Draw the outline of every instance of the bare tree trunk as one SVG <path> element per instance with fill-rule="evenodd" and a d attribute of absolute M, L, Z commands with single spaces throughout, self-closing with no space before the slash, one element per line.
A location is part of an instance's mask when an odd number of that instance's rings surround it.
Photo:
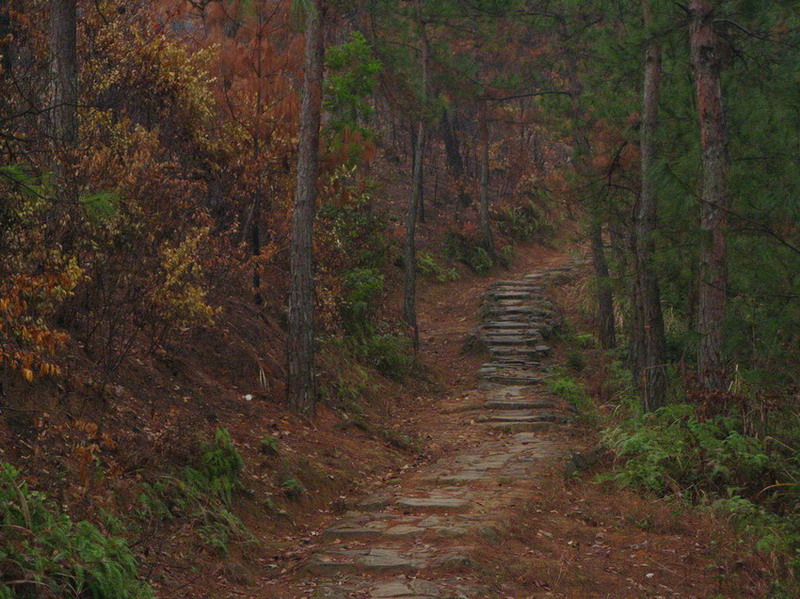
<path fill-rule="evenodd" d="M 422 20 L 420 1 L 417 0 L 416 8 L 418 24 L 422 38 L 420 62 L 421 60 L 422 92 L 420 111 L 418 118 L 415 140 L 412 180 L 412 193 L 410 197 L 406 219 L 405 257 L 404 262 L 404 319 L 409 329 L 415 352 L 419 347 L 419 333 L 416 309 L 416 223 L 418 215 L 418 209 L 422 201 L 425 127 L 425 112 L 427 99 L 428 69 L 428 45 L 425 36 L 424 24 Z"/>
<path fill-rule="evenodd" d="M 7 40 L 11 34 L 11 20 L 9 14 L 10 8 L 10 4 L 8 0 L 0 0 L 0 69 L 6 74 L 10 73 L 12 68 L 12 50 L 10 41 L 4 42 L 1 40 Z"/>
<path fill-rule="evenodd" d="M 77 56 L 77 0 L 53 0 L 51 4 L 50 23 L 50 46 L 51 60 L 50 71 L 51 99 L 52 105 L 49 111 L 49 134 L 53 152 L 52 164 L 56 182 L 63 198 L 71 201 L 76 199 L 74 186 L 68 184 L 65 163 L 65 154 L 74 149 L 78 141 L 78 79 Z"/>
<path fill-rule="evenodd" d="M 419 181 L 415 180 L 417 202 L 417 215 L 419 223 L 425 223 L 426 219 L 425 208 L 424 177 L 425 138 L 423 135 L 421 151 L 417 152 L 417 148 L 415 148 L 415 154 L 417 154 L 420 159 Z"/>
<path fill-rule="evenodd" d="M 261 241 L 260 228 L 262 194 L 260 190 L 257 190 L 253 202 L 252 220 L 250 234 L 252 256 L 257 259 L 261 254 Z M 261 276 L 258 262 L 256 262 L 253 267 L 252 283 L 254 304 L 261 305 L 263 301 L 260 288 L 261 282 Z"/>
<path fill-rule="evenodd" d="M 729 203 L 726 187 L 726 179 L 728 166 L 726 149 L 727 141 L 720 74 L 721 62 L 718 52 L 718 38 L 714 29 L 712 5 L 707 0 L 692 0 L 690 7 L 692 18 L 690 30 L 690 44 L 701 138 L 703 175 L 701 217 L 700 225 L 703 238 L 701 253 L 699 300 L 697 325 L 700 336 L 698 356 L 698 370 L 702 384 L 708 389 L 723 390 L 727 380 L 723 359 L 724 332 L 723 327 L 726 308 L 727 282 L 727 214 Z"/>
<path fill-rule="evenodd" d="M 253 267 L 252 283 L 254 300 L 255 305 L 261 305 L 263 301 L 260 288 L 261 282 L 260 266 L 257 259 L 261 254 L 261 210 L 263 194 L 261 187 L 264 183 L 261 179 L 257 185 L 253 201 L 251 229 L 250 233 L 251 241 L 251 253 L 256 260 Z M 262 48 L 264 32 L 263 14 L 259 9 L 257 20 L 257 29 L 255 50 L 256 54 L 256 65 L 257 87 L 255 114 L 255 125 L 253 139 L 253 163 L 258 166 L 261 156 L 261 144 L 259 127 L 263 112 L 263 94 L 262 90 L 263 62 Z"/>
<path fill-rule="evenodd" d="M 667 388 L 666 349 L 663 318 L 658 281 L 653 269 L 653 258 L 655 251 L 654 234 L 657 222 L 657 206 L 658 200 L 653 179 L 653 171 L 656 159 L 658 119 L 662 67 L 661 60 L 661 43 L 654 37 L 648 41 L 646 52 L 640 148 L 641 154 L 641 194 L 636 213 L 636 279 L 637 293 L 635 298 L 639 315 L 639 324 L 642 328 L 641 337 L 644 341 L 644 356 L 640 363 L 643 367 L 643 406 L 645 411 L 653 411 L 665 405 Z M 648 0 L 643 0 L 643 6 L 646 26 L 651 22 Z"/>
<path fill-rule="evenodd" d="M 314 0 L 308 11 L 307 19 L 305 55 L 305 72 L 301 103 L 297 182 L 292 222 L 291 253 L 291 288 L 289 302 L 289 328 L 287 344 L 288 369 L 287 396 L 290 408 L 301 413 L 310 413 L 315 410 L 316 404 L 314 373 L 314 284 L 312 235 L 317 191 L 324 49 L 324 0 Z"/>
<path fill-rule="evenodd" d="M 591 217 L 590 230 L 590 241 L 597 287 L 599 338 L 602 347 L 608 349 L 616 346 L 616 338 L 614 316 L 614 306 L 610 275 L 605 256 L 605 251 L 602 234 L 602 223 L 598 214 L 594 213 Z"/>
<path fill-rule="evenodd" d="M 489 208 L 489 171 L 490 141 L 488 121 L 488 107 L 484 100 L 480 109 L 480 122 L 481 152 L 480 175 L 480 228 L 483 248 L 494 258 L 495 254 L 495 250 L 491 227 Z"/>
<path fill-rule="evenodd" d="M 445 109 L 442 115 L 441 131 L 446 153 L 448 169 L 453 177 L 460 177 L 464 169 L 463 162 L 459 146 L 458 139 L 455 133 L 453 121 L 449 112 Z"/>
<path fill-rule="evenodd" d="M 412 194 L 410 198 L 406 220 L 405 256 L 404 261 L 404 319 L 410 331 L 413 346 L 416 351 L 419 347 L 419 335 L 416 311 L 416 232 L 417 211 L 419 204 L 419 198 L 422 193 L 422 166 L 424 158 L 424 145 L 425 125 L 422 116 L 417 125 L 416 141 L 414 153 L 414 159 L 412 187 Z"/>

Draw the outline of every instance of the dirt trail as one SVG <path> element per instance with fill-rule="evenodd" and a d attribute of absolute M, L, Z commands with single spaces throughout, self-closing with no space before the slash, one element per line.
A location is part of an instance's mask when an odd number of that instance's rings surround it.
<path fill-rule="evenodd" d="M 498 591 L 489 587 L 478 565 L 480 548 L 501 539 L 501 527 L 509 509 L 524 501 L 532 482 L 559 475 L 571 444 L 567 434 L 570 420 L 570 410 L 543 389 L 551 348 L 545 342 L 561 325 L 561 316 L 544 294 L 548 286 L 577 275 L 575 264 L 542 271 L 518 280 L 496 282 L 487 290 L 482 310 L 484 323 L 474 334 L 474 343 L 487 349 L 493 360 L 479 368 L 482 380 L 477 391 L 482 400 L 436 416 L 453 421 L 454 426 L 437 427 L 441 431 L 458 432 L 466 413 L 470 434 L 460 435 L 460 449 L 393 480 L 376 494 L 364 500 L 325 530 L 316 552 L 303 565 L 301 574 L 292 581 L 280 580 L 271 590 L 272 596 L 291 598 L 491 597 Z"/>
<path fill-rule="evenodd" d="M 426 437 L 427 458 L 408 465 L 374 491 L 372 496 L 349 505 L 349 510 L 311 536 L 306 557 L 260 587 L 253 599 L 424 599 L 655 598 L 754 597 L 760 570 L 742 550 L 727 527 L 695 511 L 589 482 L 575 483 L 565 479 L 565 467 L 572 453 L 585 450 L 594 443 L 591 428 L 574 422 L 572 408 L 549 393 L 544 381 L 564 359 L 549 338 L 562 324 L 561 308 L 550 301 L 581 285 L 579 264 L 554 254 L 524 264 L 531 274 L 510 273 L 508 280 L 456 288 L 428 298 L 422 331 L 445 387 L 443 394 L 429 398 L 418 397 L 409 419 Z M 477 351 L 465 356 L 458 351 L 467 334 Z M 461 316 L 471 310 L 473 318 Z"/>

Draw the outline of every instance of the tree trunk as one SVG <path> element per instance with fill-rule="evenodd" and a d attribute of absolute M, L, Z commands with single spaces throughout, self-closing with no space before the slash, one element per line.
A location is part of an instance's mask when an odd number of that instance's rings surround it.
<path fill-rule="evenodd" d="M 665 405 L 667 387 L 666 346 L 659 285 L 653 269 L 653 258 L 655 250 L 654 235 L 657 222 L 657 196 L 653 178 L 653 171 L 656 159 L 658 119 L 662 66 L 661 61 L 661 43 L 653 36 L 648 42 L 646 51 L 640 148 L 641 158 L 641 194 L 636 213 L 636 301 L 639 314 L 639 324 L 642 328 L 641 337 L 644 341 L 644 355 L 640 363 L 643 367 L 642 374 L 643 407 L 646 412 L 655 410 Z M 651 23 L 648 0 L 644 0 L 643 4 L 646 27 Z"/>
<path fill-rule="evenodd" d="M 726 386 L 726 376 L 723 358 L 724 330 L 727 288 L 727 214 L 729 203 L 726 188 L 727 162 L 726 147 L 727 141 L 720 74 L 721 62 L 718 50 L 718 40 L 713 24 L 713 8 L 707 0 L 692 0 L 690 7 L 692 17 L 690 31 L 690 44 L 701 138 L 703 177 L 700 224 L 703 240 L 701 251 L 699 299 L 697 324 L 699 334 L 698 369 L 701 382 L 709 390 L 723 390 Z"/>
<path fill-rule="evenodd" d="M 51 107 L 49 111 L 49 135 L 52 148 L 52 167 L 61 198 L 70 202 L 77 199 L 76 187 L 69 183 L 66 166 L 68 152 L 74 150 L 78 140 L 78 80 L 77 57 L 77 0 L 53 0 L 51 4 L 50 23 L 50 43 L 51 63 L 50 67 Z"/>
<path fill-rule="evenodd" d="M 4 44 L 3 40 L 6 40 L 11 34 L 11 22 L 9 14 L 10 7 L 8 0 L 0 0 L 0 67 L 5 75 L 10 73 L 12 68 L 12 52 L 10 40 Z"/>
<path fill-rule="evenodd" d="M 422 201 L 425 127 L 425 111 L 427 106 L 428 62 L 428 45 L 422 20 L 420 0 L 416 2 L 417 22 L 422 40 L 420 58 L 422 95 L 415 137 L 415 146 L 413 154 L 412 191 L 409 201 L 406 219 L 406 229 L 404 271 L 404 318 L 409 330 L 415 352 L 419 347 L 419 333 L 416 310 L 416 223 L 418 215 L 418 209 Z"/>
<path fill-rule="evenodd" d="M 463 173 L 464 167 L 459 145 L 458 139 L 455 133 L 453 121 L 449 112 L 445 109 L 442 115 L 441 129 L 447 160 L 448 169 L 453 177 L 460 177 Z"/>
<path fill-rule="evenodd" d="M 594 269 L 598 287 L 597 291 L 598 311 L 599 339 L 603 349 L 609 349 L 616 346 L 616 342 L 613 295 L 611 285 L 610 275 L 605 256 L 605 250 L 602 235 L 602 223 L 598 214 L 591 214 L 590 238 Z"/>
<path fill-rule="evenodd" d="M 76 0 L 54 0 L 51 4 L 50 37 L 51 65 L 51 95 L 52 107 L 50 113 L 51 138 L 58 144 L 70 148 L 77 142 L 78 132 L 77 110 L 78 102 L 77 41 L 77 17 Z"/>
<path fill-rule="evenodd" d="M 415 153 L 420 161 L 419 177 L 419 181 L 415 178 L 414 183 L 416 188 L 417 206 L 417 218 L 420 223 L 425 223 L 426 219 L 425 208 L 424 179 L 424 166 L 425 144 L 425 139 L 423 135 L 421 150 L 420 148 L 419 152 L 415 146 Z"/>
<path fill-rule="evenodd" d="M 409 203 L 406 218 L 406 229 L 404 271 L 404 318 L 410 332 L 413 346 L 416 351 L 419 347 L 419 335 L 416 311 L 416 232 L 417 211 L 422 191 L 422 166 L 424 158 L 424 144 L 425 126 L 423 118 L 420 118 L 417 128 L 412 179 L 412 192 Z"/>
<path fill-rule="evenodd" d="M 316 404 L 314 373 L 314 284 L 312 236 L 317 190 L 324 51 L 324 0 L 315 0 L 308 9 L 305 51 L 305 70 L 300 117 L 300 136 L 298 152 L 297 181 L 293 213 L 290 262 L 291 266 L 291 286 L 289 302 L 289 326 L 287 347 L 288 367 L 287 396 L 290 408 L 301 413 L 310 413 L 315 410 Z"/>
<path fill-rule="evenodd" d="M 252 256 L 257 259 L 261 254 L 261 237 L 260 233 L 261 207 L 261 203 L 262 199 L 260 190 L 257 190 L 253 202 L 252 218 L 250 236 Z M 252 283 L 254 304 L 259 305 L 263 304 L 263 299 L 260 288 L 261 280 L 259 265 L 257 260 L 253 267 Z"/>
<path fill-rule="evenodd" d="M 484 101 L 480 109 L 481 162 L 480 167 L 480 228 L 483 248 L 494 258 L 495 254 L 495 250 L 491 227 L 489 208 L 489 173 L 490 141 L 488 121 L 488 107 Z"/>

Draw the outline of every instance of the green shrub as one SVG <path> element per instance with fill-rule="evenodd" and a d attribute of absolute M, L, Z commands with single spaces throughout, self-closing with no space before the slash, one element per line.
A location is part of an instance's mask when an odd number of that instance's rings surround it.
<path fill-rule="evenodd" d="M 546 220 L 543 211 L 531 201 L 526 202 L 497 211 L 495 218 L 498 228 L 502 235 L 516 242 L 529 242 L 539 238 L 551 236 L 554 231 L 553 225 Z"/>
<path fill-rule="evenodd" d="M 0 463 L 0 525 L 3 531 L 0 537 L 0 598 L 31 599 L 44 596 L 55 597 L 91 597 L 95 599 L 144 599 L 154 597 L 150 587 L 137 579 L 137 564 L 124 539 L 104 535 L 95 525 L 86 521 L 74 522 L 43 494 L 29 489 L 26 483 L 20 480 L 20 473 L 8 464 Z"/>
<path fill-rule="evenodd" d="M 254 537 L 238 517 L 227 509 L 221 508 L 206 513 L 202 523 L 199 527 L 197 533 L 200 539 L 209 547 L 223 556 L 228 555 L 230 542 L 242 538 L 248 542 L 255 542 Z"/>
<path fill-rule="evenodd" d="M 577 346 L 582 349 L 595 349 L 598 345 L 597 339 L 594 334 L 588 333 L 581 333 L 575 335 L 574 341 Z"/>
<path fill-rule="evenodd" d="M 400 379 L 409 374 L 413 367 L 414 359 L 410 340 L 406 337 L 389 333 L 374 335 L 364 340 L 361 350 L 363 356 L 376 370 L 385 376 L 396 379 Z"/>
<path fill-rule="evenodd" d="M 201 446 L 202 454 L 198 466 L 184 469 L 183 477 L 163 476 L 153 482 L 145 483 L 139 499 L 141 505 L 140 516 L 144 518 L 156 518 L 168 521 L 177 518 L 183 518 L 196 522 L 198 537 L 207 545 L 223 555 L 227 554 L 229 542 L 234 539 L 244 542 L 253 542 L 254 538 L 245 526 L 228 508 L 232 502 L 234 492 L 244 488 L 241 479 L 244 464 L 243 459 L 234 445 L 227 429 L 221 427 L 215 431 L 214 441 Z"/>
<path fill-rule="evenodd" d="M 770 484 L 777 474 L 774 470 L 775 459 L 767 449 L 764 441 L 741 434 L 741 421 L 730 416 L 718 416 L 705 420 L 698 420 L 693 405 L 679 404 L 660 409 L 656 412 L 633 418 L 603 432 L 604 440 L 613 451 L 625 460 L 612 475 L 613 479 L 624 486 L 634 486 L 656 493 L 683 492 L 696 495 L 711 492 L 724 495 L 747 488 L 755 494 Z"/>
<path fill-rule="evenodd" d="M 282 481 L 281 488 L 289 499 L 297 500 L 307 492 L 300 481 L 293 477 L 289 477 Z"/>
<path fill-rule="evenodd" d="M 226 428 L 218 428 L 215 433 L 214 442 L 202 445 L 202 456 L 199 468 L 187 468 L 185 472 L 185 480 L 199 492 L 218 499 L 228 505 L 232 502 L 232 497 L 235 490 L 242 488 L 240 477 L 244 463 L 242 458 L 232 441 L 230 434 Z"/>
<path fill-rule="evenodd" d="M 417 256 L 418 268 L 422 276 L 435 278 L 439 282 L 443 283 L 458 280 L 459 276 L 455 268 L 447 268 L 440 265 L 431 253 L 422 251 Z"/>
<path fill-rule="evenodd" d="M 592 423 L 596 421 L 598 417 L 597 410 L 589 395 L 580 383 L 575 379 L 562 373 L 555 372 L 553 377 L 547 380 L 548 389 L 556 395 L 570 402 L 575 408 L 578 414 L 579 419 L 583 422 Z"/>
<path fill-rule="evenodd" d="M 344 299 L 342 306 L 342 320 L 346 333 L 352 335 L 367 334 L 371 333 L 374 327 L 374 313 L 376 309 L 378 298 L 383 294 L 385 286 L 385 278 L 376 268 L 357 268 L 343 273 Z"/>
<path fill-rule="evenodd" d="M 279 454 L 279 443 L 278 439 L 274 436 L 268 436 L 260 440 L 260 449 L 261 453 L 274 456 Z"/>
<path fill-rule="evenodd" d="M 445 254 L 448 258 L 462 262 L 477 274 L 487 274 L 493 265 L 493 260 L 487 251 L 480 245 L 478 241 L 462 233 L 451 231 L 446 235 L 444 243 L 444 250 Z"/>

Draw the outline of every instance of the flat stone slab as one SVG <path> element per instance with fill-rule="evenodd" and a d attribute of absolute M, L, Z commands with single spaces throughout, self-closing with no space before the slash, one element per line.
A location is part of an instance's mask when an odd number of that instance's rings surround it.
<path fill-rule="evenodd" d="M 409 525 L 397 525 L 386 529 L 383 534 L 388 537 L 396 537 L 398 538 L 416 536 L 424 533 L 425 529 L 417 526 Z"/>
<path fill-rule="evenodd" d="M 328 539 L 362 539 L 375 538 L 381 536 L 381 530 L 377 528 L 345 527 L 335 527 L 324 530 L 323 533 L 323 538 Z"/>
<path fill-rule="evenodd" d="M 521 410 L 544 409 L 551 409 L 555 407 L 554 403 L 550 401 L 518 399 L 513 399 L 501 400 L 493 399 L 485 402 L 485 408 L 492 410 Z"/>
<path fill-rule="evenodd" d="M 491 329 L 504 330 L 531 329 L 531 325 L 529 323 L 513 321 L 488 321 L 482 328 L 486 330 L 493 330 Z"/>
<path fill-rule="evenodd" d="M 467 470 L 456 474 L 441 476 L 433 480 L 433 482 L 440 484 L 454 485 L 465 484 L 488 477 L 486 473 L 477 471 Z"/>
<path fill-rule="evenodd" d="M 419 510 L 458 511 L 467 511 L 472 507 L 473 503 L 467 500 L 441 497 L 419 498 L 414 498 L 406 497 L 397 500 L 397 506 L 404 509 Z"/>
<path fill-rule="evenodd" d="M 359 565 L 365 569 L 374 571 L 389 572 L 412 572 L 420 569 L 425 565 L 422 560 L 414 559 L 403 555 L 397 551 L 389 549 L 371 549 L 367 555 L 361 557 L 357 560 Z"/>
<path fill-rule="evenodd" d="M 520 377 L 496 375 L 490 375 L 485 377 L 485 378 L 491 382 L 512 384 L 517 385 L 537 385 L 542 383 L 543 379 L 535 377 Z"/>
<path fill-rule="evenodd" d="M 378 599 L 401 597 L 405 599 L 419 598 L 440 597 L 441 593 L 437 585 L 428 581 L 417 580 L 413 581 L 400 581 L 381 583 L 374 587 L 370 591 L 370 597 Z"/>
<path fill-rule="evenodd" d="M 564 422 L 568 421 L 568 417 L 553 411 L 529 410 L 510 410 L 508 411 L 497 411 L 488 416 L 477 421 L 482 422 L 505 422 L 509 423 L 522 422 Z"/>
<path fill-rule="evenodd" d="M 559 426 L 557 423 L 549 422 L 488 422 L 484 425 L 503 432 L 513 433 L 524 432 L 546 432 L 554 430 Z"/>

